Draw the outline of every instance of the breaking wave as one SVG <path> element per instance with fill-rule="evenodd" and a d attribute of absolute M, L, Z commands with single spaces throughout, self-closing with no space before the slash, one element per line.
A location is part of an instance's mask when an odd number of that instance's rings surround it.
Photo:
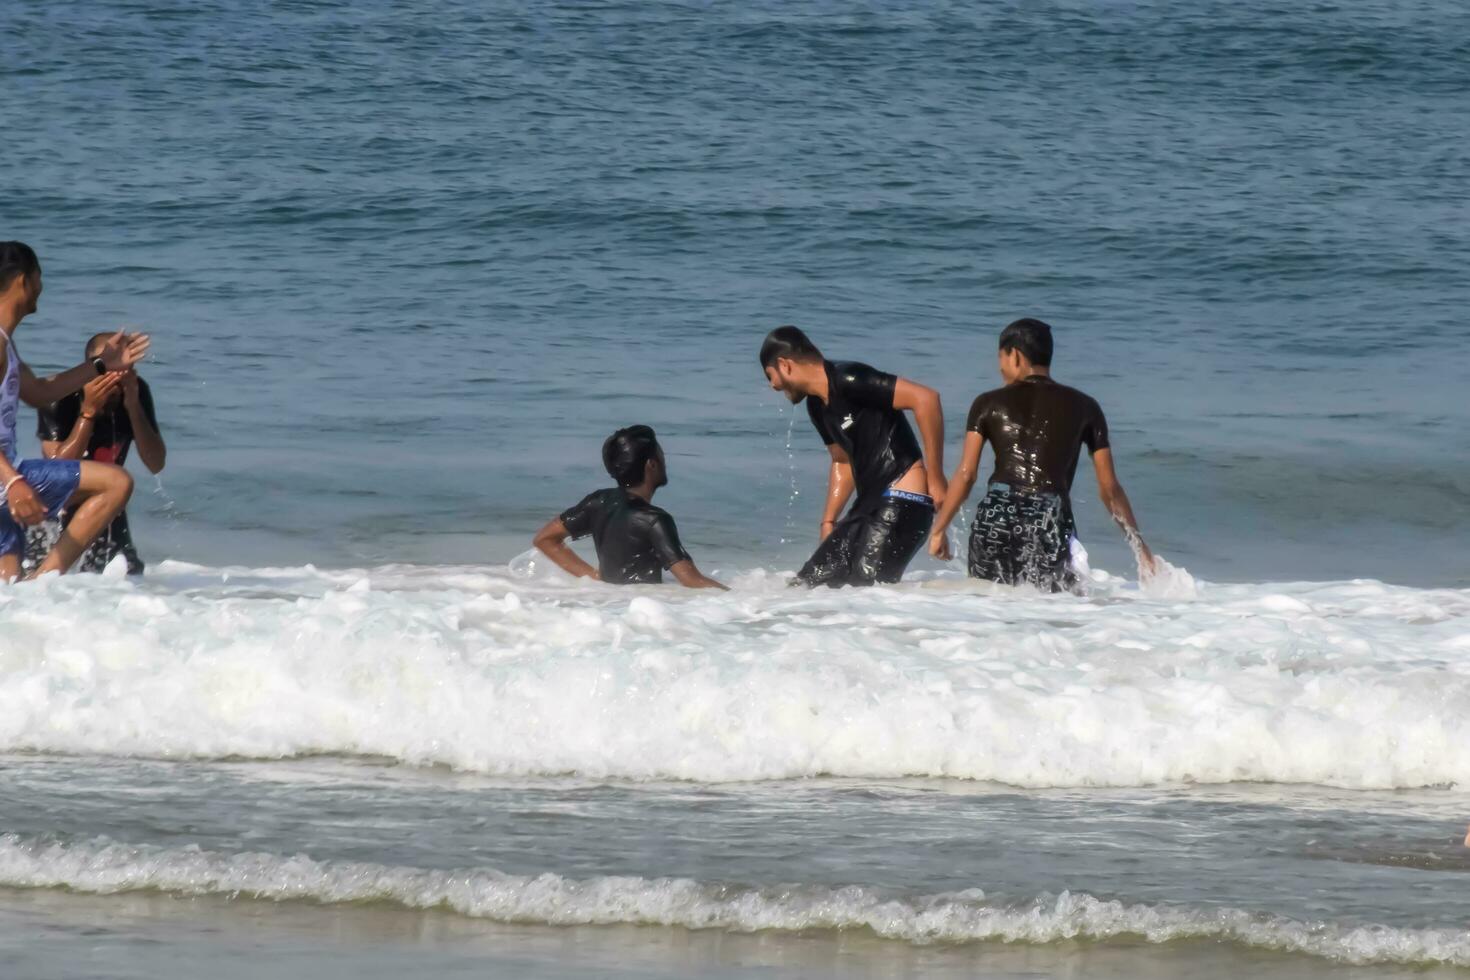
<path fill-rule="evenodd" d="M 147 582 L 82 576 L 0 589 L 0 750 L 204 758 L 353 754 L 490 773 L 729 781 L 833 775 L 859 777 L 944 776 L 1036 787 L 1273 781 L 1375 789 L 1470 782 L 1470 591 L 1401 588 L 1374 582 L 1268 585 L 1193 585 L 1148 595 L 1101 575 L 1088 599 L 992 591 L 948 579 L 878 589 L 811 592 L 787 589 L 778 575 L 751 573 L 728 595 L 579 584 L 502 568 L 394 567 L 332 573 L 311 569 L 212 569 L 166 562 Z"/>

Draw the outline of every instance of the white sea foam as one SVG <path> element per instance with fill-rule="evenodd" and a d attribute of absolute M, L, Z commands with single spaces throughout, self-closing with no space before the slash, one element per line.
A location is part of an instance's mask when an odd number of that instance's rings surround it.
<path fill-rule="evenodd" d="M 866 929 L 884 938 L 915 943 L 997 941 L 1036 943 L 1138 936 L 1155 943 L 1194 938 L 1218 939 L 1252 947 L 1307 954 L 1357 964 L 1384 963 L 1470 965 L 1470 934 L 1459 931 L 1311 922 L 1229 908 L 1200 909 L 1120 903 L 1070 891 L 1018 904 L 990 903 L 981 889 L 921 897 L 897 897 L 866 888 L 795 885 L 765 888 L 703 883 L 683 878 L 604 877 L 576 880 L 549 873 L 522 877 L 485 869 L 443 871 L 355 862 L 321 862 L 304 855 L 286 857 L 262 853 L 225 854 L 198 849 L 127 845 L 104 840 L 67 844 L 34 840 L 0 834 L 0 885 L 15 888 L 63 888 L 101 895 L 149 889 L 187 895 L 220 895 L 332 903 L 384 901 L 412 909 L 447 909 L 466 916 L 509 922 L 560 925 L 644 924 L 747 932 Z"/>
<path fill-rule="evenodd" d="M 0 749 L 179 757 L 279 757 L 312 753 L 366 754 L 492 773 L 555 773 L 719 781 L 810 776 L 951 776 L 1037 787 L 1252 780 L 1376 788 L 1470 782 L 1470 592 L 1392 587 L 1374 582 L 1227 586 L 1191 583 L 1185 598 L 1140 591 L 1102 575 L 1088 599 L 980 589 L 953 579 L 858 591 L 792 591 L 770 572 L 749 574 L 728 594 L 574 584 L 538 569 L 391 567 L 360 571 L 215 569 L 165 563 L 145 582 L 80 576 L 0 589 Z"/>

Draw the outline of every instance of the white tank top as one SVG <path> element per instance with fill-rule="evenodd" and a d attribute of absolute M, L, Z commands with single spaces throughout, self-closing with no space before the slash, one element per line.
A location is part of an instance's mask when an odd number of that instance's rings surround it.
<path fill-rule="evenodd" d="M 17 459 L 17 424 L 21 371 L 21 360 L 13 342 L 5 331 L 0 331 L 0 337 L 4 338 L 7 350 L 5 373 L 0 385 L 0 452 L 12 465 Z"/>

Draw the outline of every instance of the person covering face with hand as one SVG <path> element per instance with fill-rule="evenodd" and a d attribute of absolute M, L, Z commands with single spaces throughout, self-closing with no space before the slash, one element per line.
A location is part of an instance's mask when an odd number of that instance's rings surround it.
<path fill-rule="evenodd" d="M 152 474 L 161 473 L 166 461 L 166 447 L 161 435 L 150 387 L 133 368 L 107 373 L 88 382 L 84 389 L 38 411 L 37 433 L 46 458 L 87 460 L 124 465 L 130 449 L 136 444 L 137 456 Z M 126 511 L 121 511 L 85 551 L 77 565 L 79 571 L 100 572 L 118 555 L 123 555 L 129 574 L 141 574 L 145 567 L 133 541 Z M 71 516 L 67 512 L 60 519 L 32 527 L 27 537 L 26 564 L 33 567 L 38 565 Z M 90 339 L 84 352 L 89 359 L 95 356 L 111 335 L 99 334 Z"/>

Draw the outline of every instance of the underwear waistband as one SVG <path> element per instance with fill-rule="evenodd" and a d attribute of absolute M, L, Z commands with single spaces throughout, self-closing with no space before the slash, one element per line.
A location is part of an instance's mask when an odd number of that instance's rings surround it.
<path fill-rule="evenodd" d="M 1017 488 L 1002 482 L 989 483 L 987 492 L 995 492 L 1006 495 L 1011 495 L 1061 499 L 1061 495 L 1053 491 L 1044 490 L 1039 491 Z"/>
<path fill-rule="evenodd" d="M 883 497 L 904 500 L 933 508 L 934 504 L 932 496 L 894 488 L 889 488 L 884 492 Z"/>

